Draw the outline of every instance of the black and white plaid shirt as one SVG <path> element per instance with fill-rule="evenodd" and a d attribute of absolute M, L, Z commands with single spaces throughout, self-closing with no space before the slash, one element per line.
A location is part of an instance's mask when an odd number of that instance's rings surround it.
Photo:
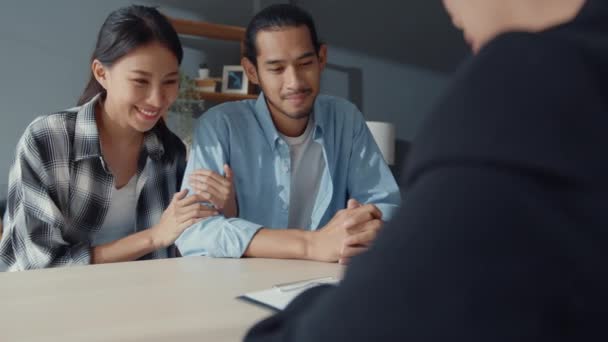
<path fill-rule="evenodd" d="M 84 105 L 61 112 L 38 118 L 29 125 L 17 145 L 15 160 L 9 175 L 9 189 L 4 231 L 0 245 L 0 270 L 22 270 L 48 267 L 90 263 L 90 237 L 101 228 L 109 208 L 114 180 L 113 176 L 105 167 L 100 148 L 100 142 L 95 117 L 95 105 L 100 95 Z M 158 222 L 164 210 L 169 204 L 175 192 L 179 190 L 186 160 L 185 147 L 179 138 L 169 131 L 162 120 L 153 129 L 146 133 L 138 164 L 136 231 L 146 230 Z M 159 250 L 143 257 L 144 259 L 157 258 L 168 255 L 166 250 Z"/>

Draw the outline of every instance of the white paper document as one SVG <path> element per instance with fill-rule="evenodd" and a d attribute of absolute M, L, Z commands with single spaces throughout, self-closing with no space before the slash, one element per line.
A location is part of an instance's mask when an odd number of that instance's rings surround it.
<path fill-rule="evenodd" d="M 306 290 L 321 285 L 328 284 L 332 284 L 334 285 L 339 283 L 339 279 L 332 277 L 325 277 L 321 278 L 310 279 L 294 282 L 274 285 L 272 288 L 264 290 L 247 293 L 237 298 L 241 299 L 276 310 L 283 310 L 293 299 Z"/>

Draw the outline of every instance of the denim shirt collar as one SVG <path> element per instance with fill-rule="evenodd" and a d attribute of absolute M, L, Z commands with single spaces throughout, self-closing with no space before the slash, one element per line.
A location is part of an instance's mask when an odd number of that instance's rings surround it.
<path fill-rule="evenodd" d="M 266 140 L 273 150 L 276 148 L 276 142 L 281 138 L 272 119 L 264 94 L 261 92 L 255 104 L 255 114 L 260 124 L 265 136 Z M 326 119 L 327 113 L 324 113 L 319 103 L 316 99 L 313 108 L 315 126 L 313 139 L 317 140 L 321 138 L 323 134 L 322 128 Z"/>

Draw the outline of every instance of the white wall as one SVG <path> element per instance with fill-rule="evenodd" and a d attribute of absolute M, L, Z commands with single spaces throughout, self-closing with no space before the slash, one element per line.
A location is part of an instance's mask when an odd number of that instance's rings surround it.
<path fill-rule="evenodd" d="M 322 79 L 322 92 L 347 98 L 359 106 L 367 120 L 393 122 L 396 126 L 398 139 L 411 140 L 424 116 L 429 110 L 445 86 L 448 76 L 441 73 L 367 55 L 358 52 L 328 45 L 328 67 L 324 72 Z"/>

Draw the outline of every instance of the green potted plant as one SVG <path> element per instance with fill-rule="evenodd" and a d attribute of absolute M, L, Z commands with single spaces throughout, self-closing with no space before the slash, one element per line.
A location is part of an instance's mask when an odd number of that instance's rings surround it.
<path fill-rule="evenodd" d="M 178 96 L 176 100 L 169 109 L 167 124 L 170 129 L 181 138 L 188 147 L 191 145 L 192 141 L 193 128 L 195 119 L 204 111 L 204 101 L 200 99 L 195 80 L 184 73 L 180 71 L 180 83 Z"/>

